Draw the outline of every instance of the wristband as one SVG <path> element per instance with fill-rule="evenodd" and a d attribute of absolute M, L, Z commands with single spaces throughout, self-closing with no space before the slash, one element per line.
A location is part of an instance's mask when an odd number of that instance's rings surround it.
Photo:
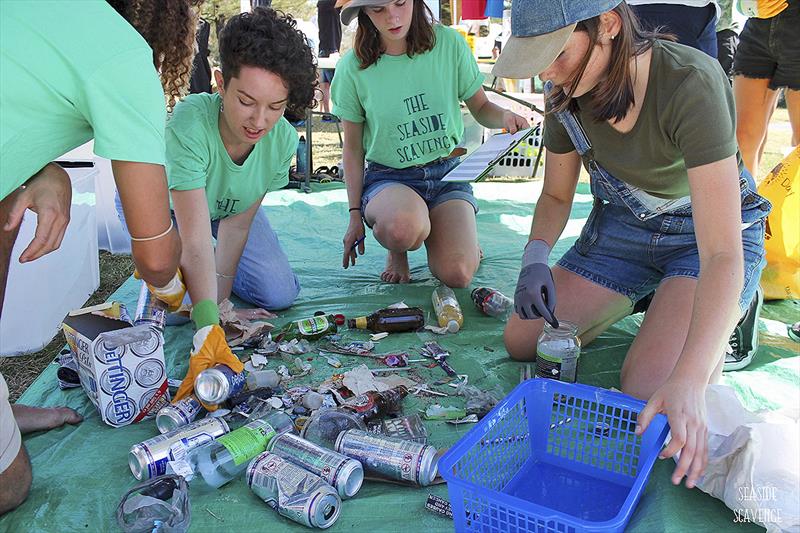
<path fill-rule="evenodd" d="M 218 325 L 219 323 L 219 309 L 217 304 L 210 299 L 205 299 L 193 305 L 191 313 L 191 318 L 195 324 L 195 329 L 199 330 L 207 326 Z"/>
<path fill-rule="evenodd" d="M 347 211 L 351 212 L 356 211 L 361 211 L 361 208 L 359 207 L 352 207 Z"/>

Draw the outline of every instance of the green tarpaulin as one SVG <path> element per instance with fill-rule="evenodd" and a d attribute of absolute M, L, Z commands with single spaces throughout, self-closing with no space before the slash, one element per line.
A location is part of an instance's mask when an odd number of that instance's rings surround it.
<path fill-rule="evenodd" d="M 81 389 L 58 390 L 55 365 L 49 366 L 20 399 L 20 403 L 42 406 L 69 405 L 87 417 L 83 424 L 25 437 L 24 442 L 33 462 L 34 480 L 29 499 L 17 510 L 0 519 L 0 531 L 116 531 L 114 516 L 119 499 L 135 482 L 126 462 L 130 446 L 157 434 L 153 420 L 116 430 L 102 423 Z M 410 305 L 431 310 L 430 296 L 435 283 L 425 263 L 424 250 L 410 254 L 414 283 L 405 286 L 389 285 L 378 280 L 386 254 L 370 235 L 366 240 L 367 252 L 355 268 L 341 269 L 341 240 L 346 224 L 346 195 L 342 186 L 321 186 L 311 194 L 283 191 L 269 195 L 264 205 L 303 286 L 298 304 L 273 321 L 276 325 L 323 310 L 358 316 L 401 300 Z M 475 186 L 479 203 L 478 228 L 484 258 L 472 286 L 492 286 L 511 296 L 516 281 L 521 251 L 528 234 L 533 202 L 538 194 L 540 184 L 481 184 Z M 798 301 L 765 305 L 762 317 L 762 343 L 754 363 L 746 370 L 726 375 L 725 382 L 733 386 L 750 409 L 773 408 L 798 402 L 798 345 L 781 333 L 780 323 L 798 319 Z M 697 490 L 671 486 L 669 478 L 675 462 L 659 461 L 628 527 L 632 531 L 684 531 L 759 530 L 751 524 L 734 524 L 735 514 L 719 501 Z M 431 532 L 453 530 L 453 522 L 423 509 L 429 491 L 447 498 L 446 485 L 418 489 L 367 481 L 357 497 L 344 502 L 340 518 L 330 531 L 420 531 Z M 489 390 L 498 385 L 507 394 L 519 381 L 519 364 L 509 360 L 502 345 L 502 323 L 474 310 L 467 289 L 457 291 L 466 318 L 462 332 L 436 339 L 453 354 L 449 361 L 458 373 L 468 374 L 470 383 Z M 301 531 L 303 527 L 282 518 L 260 501 L 240 478 L 215 491 L 196 481 L 191 485 L 192 531 Z M 619 369 L 641 319 L 631 316 L 612 327 L 583 351 L 579 368 L 580 381 L 603 387 L 619 387 Z M 189 326 L 167 328 L 165 353 L 170 377 L 181 378 L 185 372 L 192 332 Z M 576 238 L 592 204 L 587 185 L 580 185 L 570 221 L 552 257 L 558 258 Z M 433 446 L 448 447 L 472 426 L 426 422 Z M 412 350 L 423 344 L 419 334 L 395 334 L 380 342 L 379 351 Z M 131 278 L 112 297 L 133 307 L 139 285 Z M 336 371 L 320 358 L 308 379 L 318 383 Z M 405 413 L 424 408 L 435 400 L 408 397 L 404 403 Z M 424 369 L 419 373 L 434 380 L 444 376 L 440 368 Z M 361 359 L 341 356 L 347 368 L 365 362 Z M 444 405 L 461 405 L 459 398 L 436 399 Z M 366 335 L 345 332 L 349 338 L 364 339 Z"/>

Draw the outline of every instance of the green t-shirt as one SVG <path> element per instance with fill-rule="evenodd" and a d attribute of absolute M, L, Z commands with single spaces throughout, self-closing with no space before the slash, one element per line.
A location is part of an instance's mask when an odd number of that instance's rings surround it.
<path fill-rule="evenodd" d="M 335 114 L 347 121 L 363 123 L 363 146 L 367 160 L 398 169 L 427 163 L 449 154 L 462 140 L 464 128 L 459 103 L 472 97 L 481 86 L 483 78 L 465 40 L 453 29 L 435 24 L 436 43 L 431 51 L 410 58 L 405 54 L 398 56 L 382 55 L 377 62 L 366 69 L 361 69 L 357 58 L 351 49 L 338 63 L 331 90 Z"/>
<path fill-rule="evenodd" d="M 266 192 L 280 189 L 288 183 L 289 168 L 298 144 L 297 133 L 283 116 L 268 133 L 258 141 L 242 165 L 234 163 L 225 148 L 219 132 L 219 111 L 221 100 L 219 94 L 191 94 L 175 107 L 166 127 L 167 171 L 170 190 L 180 190 L 205 189 L 211 220 L 221 219 L 243 212 L 262 198 Z"/>
<path fill-rule="evenodd" d="M 103 0 L 82 0 L 78 2 L 31 0 L 19 1 L 1 0 L 0 5 L 0 157 L 0 198 L 4 198 L 48 163 L 74 148 L 94 138 L 94 152 L 107 159 L 165 164 L 164 128 L 166 113 L 164 94 L 153 63 L 152 50 L 138 32 Z"/>
<path fill-rule="evenodd" d="M 578 98 L 578 117 L 592 145 L 596 161 L 615 177 L 652 195 L 664 198 L 679 198 L 689 194 L 687 169 L 714 162 L 736 154 L 741 168 L 736 139 L 735 108 L 731 87 L 717 60 L 691 47 L 666 41 L 656 41 L 653 47 L 648 84 L 642 108 L 633 129 L 621 134 L 606 121 L 596 122 L 584 110 L 591 106 L 591 98 L 588 94 Z M 547 149 L 555 153 L 566 153 L 574 150 L 573 144 L 564 128 L 553 114 L 545 118 L 544 144 Z"/>

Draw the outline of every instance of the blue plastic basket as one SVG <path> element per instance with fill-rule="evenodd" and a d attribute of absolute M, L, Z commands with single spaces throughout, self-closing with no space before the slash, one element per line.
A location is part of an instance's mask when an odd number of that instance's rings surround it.
<path fill-rule="evenodd" d="M 563 533 L 609 531 L 622 531 L 632 514 L 668 432 L 667 417 L 658 414 L 641 437 L 635 435 L 636 418 L 646 403 L 625 395 L 594 387 L 536 378 L 525 381 L 516 388 L 439 460 L 439 471 L 447 482 L 457 532 L 507 533 L 512 532 Z"/>

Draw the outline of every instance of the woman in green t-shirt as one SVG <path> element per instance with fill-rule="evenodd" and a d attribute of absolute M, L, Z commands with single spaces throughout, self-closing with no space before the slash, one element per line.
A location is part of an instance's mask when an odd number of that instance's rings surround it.
<path fill-rule="evenodd" d="M 764 220 L 771 206 L 755 192 L 753 180 L 741 163 L 735 139 L 735 111 L 729 82 L 717 61 L 701 52 L 642 31 L 627 5 L 619 0 L 568 1 L 514 0 L 512 6 L 513 34 L 496 65 L 495 74 L 505 77 L 541 76 L 547 94 L 544 145 L 548 150 L 542 194 L 537 203 L 515 294 L 515 311 L 503 335 L 509 355 L 518 360 L 537 359 L 537 340 L 547 320 L 550 328 L 575 327 L 583 342 L 588 343 L 615 322 L 630 314 L 635 303 L 655 289 L 655 295 L 623 364 L 620 381 L 623 392 L 649 401 L 638 417 L 637 434 L 645 430 L 656 412 L 667 415 L 673 437 L 661 457 L 682 453 L 671 479 L 677 485 L 685 475 L 687 488 L 695 486 L 707 463 L 705 392 L 707 384 L 721 376 L 728 337 L 742 315 L 748 320 L 738 329 L 738 343 L 752 341 L 740 333 L 756 320 L 758 301 L 756 293 L 764 258 Z M 579 238 L 551 270 L 547 259 L 569 216 L 582 161 L 590 174 L 594 205 Z"/>
<path fill-rule="evenodd" d="M 192 317 L 198 330 L 219 323 L 217 302 L 229 297 L 232 291 L 256 308 L 235 310 L 239 316 L 250 320 L 275 316 L 267 311 L 286 308 L 292 304 L 301 288 L 260 203 L 266 193 L 287 185 L 290 165 L 298 143 L 297 133 L 282 115 L 286 108 L 301 112 L 314 103 L 316 72 L 312 53 L 293 19 L 266 8 L 256 8 L 253 12 L 237 15 L 228 21 L 220 35 L 221 70 L 214 72 L 219 93 L 191 95 L 177 105 L 167 125 L 167 170 L 174 211 L 183 246 L 181 267 L 193 306 Z M 211 237 L 216 237 L 216 249 Z"/>
<path fill-rule="evenodd" d="M 380 278 L 391 283 L 408 283 L 410 276 L 407 253 L 425 244 L 431 273 L 444 283 L 453 287 L 467 287 L 480 261 L 475 216 L 477 206 L 470 185 L 442 182 L 441 178 L 458 163 L 456 146 L 462 141 L 464 128 L 459 104 L 462 100 L 479 123 L 490 128 L 506 128 L 512 133 L 529 126 L 526 119 L 489 102 L 482 88 L 483 77 L 465 41 L 454 30 L 431 22 L 433 16 L 422 0 L 352 0 L 342 11 L 342 22 L 347 25 L 357 15 L 359 23 L 354 47 L 337 65 L 337 73 L 332 83 L 334 111 L 344 123 L 343 160 L 349 205 L 350 222 L 344 238 L 343 268 L 356 264 L 357 253 L 364 254 L 364 219 L 376 238 L 388 251 L 386 267 Z"/>

